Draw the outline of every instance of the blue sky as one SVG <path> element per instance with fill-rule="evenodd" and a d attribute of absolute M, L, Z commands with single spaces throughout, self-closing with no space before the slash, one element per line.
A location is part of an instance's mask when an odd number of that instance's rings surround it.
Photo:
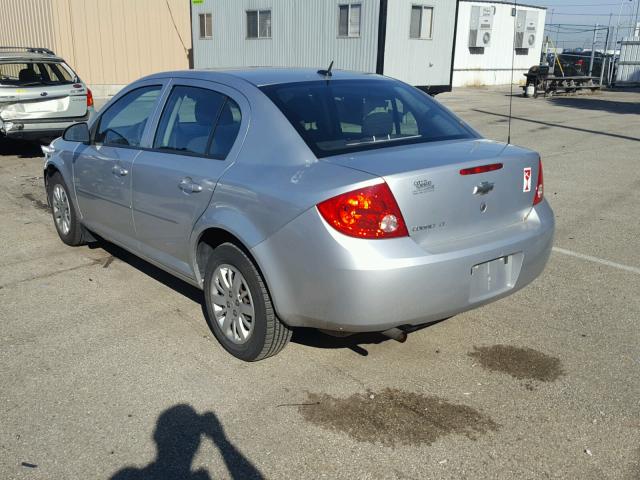
<path fill-rule="evenodd" d="M 552 23 L 593 25 L 597 23 L 606 27 L 609 22 L 609 15 L 612 14 L 611 23 L 613 27 L 617 25 L 621 2 L 623 6 L 619 24 L 627 29 L 621 29 L 620 35 L 630 35 L 630 27 L 633 23 L 637 8 L 640 0 L 522 0 L 522 3 L 547 7 L 547 24 Z M 558 37 L 559 42 L 568 48 L 570 47 L 591 46 L 593 33 L 581 32 L 570 33 L 566 31 L 560 33 Z M 601 42 L 604 43 L 606 32 L 602 32 Z M 551 33 L 552 38 L 556 37 L 556 33 Z"/>

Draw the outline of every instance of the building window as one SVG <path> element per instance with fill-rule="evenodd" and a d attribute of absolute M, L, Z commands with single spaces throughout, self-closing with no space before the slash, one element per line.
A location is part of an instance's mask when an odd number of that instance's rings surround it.
<path fill-rule="evenodd" d="M 343 5 L 339 5 L 339 28 L 338 37 L 360 37 L 361 4 L 347 4 Z"/>
<path fill-rule="evenodd" d="M 202 39 L 212 39 L 212 13 L 205 13 L 203 14 L 199 14 L 199 29 L 200 33 L 199 38 Z"/>
<path fill-rule="evenodd" d="M 247 16 L 247 38 L 251 39 L 264 38 L 271 38 L 272 34 L 271 21 L 271 10 L 251 10 L 246 12 Z"/>
<path fill-rule="evenodd" d="M 432 39 L 433 15 L 433 7 L 429 7 L 420 5 L 413 5 L 411 9 L 410 30 L 410 38 L 415 39 Z"/>

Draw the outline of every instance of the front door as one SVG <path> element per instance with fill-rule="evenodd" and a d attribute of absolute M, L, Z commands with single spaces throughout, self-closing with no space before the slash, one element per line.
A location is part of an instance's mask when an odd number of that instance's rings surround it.
<path fill-rule="evenodd" d="M 194 224 L 210 203 L 217 181 L 231 162 L 231 158 L 239 149 L 232 150 L 241 127 L 241 112 L 237 102 L 224 93 L 225 87 L 219 86 L 215 90 L 211 82 L 193 82 L 188 85 L 173 84 L 159 120 L 151 149 L 143 151 L 136 159 L 133 169 L 133 215 L 136 233 L 143 254 L 191 278 L 194 273 L 190 264 L 190 237 Z"/>
<path fill-rule="evenodd" d="M 148 121 L 156 106 L 162 85 L 151 85 L 137 88 L 123 95 L 105 110 L 96 121 L 92 142 L 88 145 L 80 145 L 75 153 L 73 170 L 76 193 L 83 223 L 89 228 L 113 241 L 132 247 L 136 244 L 131 209 L 131 173 L 134 161 L 141 151 L 139 147 Z"/>

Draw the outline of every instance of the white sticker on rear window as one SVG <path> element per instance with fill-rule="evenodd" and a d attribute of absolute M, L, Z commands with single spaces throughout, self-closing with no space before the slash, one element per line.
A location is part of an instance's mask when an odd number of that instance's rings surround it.
<path fill-rule="evenodd" d="M 524 167 L 523 180 L 523 192 L 530 192 L 531 190 L 532 176 L 532 171 L 531 167 L 526 167 L 525 169 Z"/>

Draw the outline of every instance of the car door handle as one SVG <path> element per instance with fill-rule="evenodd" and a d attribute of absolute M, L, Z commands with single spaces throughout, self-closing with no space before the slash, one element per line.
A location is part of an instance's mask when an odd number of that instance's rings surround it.
<path fill-rule="evenodd" d="M 178 186 L 183 191 L 187 193 L 197 193 L 202 191 L 204 187 L 194 182 L 191 178 L 187 177 L 181 180 Z"/>
<path fill-rule="evenodd" d="M 118 165 L 115 165 L 112 169 L 113 174 L 116 175 L 120 176 L 124 176 L 128 175 L 129 171 L 128 170 L 123 168 Z"/>

